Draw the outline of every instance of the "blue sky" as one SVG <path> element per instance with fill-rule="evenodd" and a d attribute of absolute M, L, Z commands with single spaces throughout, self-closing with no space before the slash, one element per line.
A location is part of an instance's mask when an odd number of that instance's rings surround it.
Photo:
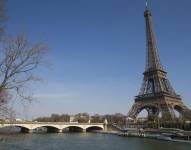
<path fill-rule="evenodd" d="M 39 68 L 36 73 L 44 79 L 44 82 L 33 85 L 33 93 L 38 101 L 23 109 L 19 106 L 16 107 L 20 113 L 19 117 L 32 118 L 39 116 L 48 115 L 52 113 L 68 113 L 72 114 L 80 112 L 87 112 L 91 114 L 98 113 L 102 114 L 119 112 L 127 114 L 131 106 L 134 102 L 134 97 L 138 94 L 142 81 L 145 62 L 145 27 L 143 13 L 145 6 L 145 0 L 15 0 L 9 0 L 7 4 L 7 12 L 9 19 L 6 23 L 7 32 L 13 35 L 25 32 L 32 42 L 41 41 L 47 43 L 50 49 L 47 58 L 51 64 L 50 69 L 43 68 Z M 190 10 L 191 1 L 185 0 L 166 0 L 168 1 L 153 0 L 152 4 L 153 22 L 162 63 L 168 72 L 168 76 L 173 86 L 182 97 L 185 104 L 191 108 L 191 91 L 190 87 L 191 83 L 191 19 L 191 8 Z"/>

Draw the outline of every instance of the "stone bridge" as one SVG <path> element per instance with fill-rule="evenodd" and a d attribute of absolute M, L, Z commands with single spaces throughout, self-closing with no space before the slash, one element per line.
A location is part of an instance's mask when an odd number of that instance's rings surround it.
<path fill-rule="evenodd" d="M 104 123 L 74 123 L 56 122 L 18 122 L 14 123 L 6 123 L 0 124 L 0 128 L 14 127 L 18 127 L 22 130 L 20 131 L 26 133 L 31 133 L 40 128 L 46 128 L 47 130 L 47 132 L 54 132 L 61 133 L 65 131 L 65 130 L 72 131 L 84 132 L 88 131 L 99 130 L 106 130 L 107 127 L 106 127 Z"/>

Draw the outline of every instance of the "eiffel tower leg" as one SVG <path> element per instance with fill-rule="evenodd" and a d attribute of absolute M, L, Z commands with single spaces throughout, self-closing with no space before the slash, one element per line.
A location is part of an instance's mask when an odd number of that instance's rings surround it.
<path fill-rule="evenodd" d="M 183 104 L 176 104 L 174 107 L 174 109 L 178 111 L 179 112 L 181 116 L 180 117 L 184 120 L 189 121 L 187 120 L 191 121 L 191 110 L 190 110 Z"/>
<path fill-rule="evenodd" d="M 137 115 L 141 110 L 140 104 L 136 103 L 132 106 L 132 107 L 127 116 L 130 118 L 134 119 L 135 122 Z"/>
<path fill-rule="evenodd" d="M 162 120 L 163 121 L 174 121 L 176 117 L 174 110 L 172 106 L 167 104 L 162 104 L 161 106 Z"/>

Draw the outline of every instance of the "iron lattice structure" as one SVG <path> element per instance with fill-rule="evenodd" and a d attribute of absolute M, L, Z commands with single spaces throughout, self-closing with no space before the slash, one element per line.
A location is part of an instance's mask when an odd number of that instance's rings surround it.
<path fill-rule="evenodd" d="M 186 120 L 191 120 L 191 111 L 184 105 L 180 96 L 176 94 L 167 77 L 167 73 L 164 69 L 160 60 L 160 59 L 153 29 L 152 24 L 152 16 L 151 11 L 147 6 L 144 14 L 146 26 L 146 46 L 147 50 L 146 59 L 146 63 L 145 72 L 143 73 L 144 77 L 142 86 L 138 95 L 135 99 L 135 102 L 128 114 L 128 117 L 135 119 L 136 119 L 137 115 L 144 109 L 146 109 L 148 113 L 148 117 L 160 118 L 159 117 L 160 112 L 161 114 L 161 118 L 168 121 L 173 120 L 171 121 L 176 120 L 176 115 L 174 110 L 178 111 L 179 112 L 181 116 L 180 117 Z"/>

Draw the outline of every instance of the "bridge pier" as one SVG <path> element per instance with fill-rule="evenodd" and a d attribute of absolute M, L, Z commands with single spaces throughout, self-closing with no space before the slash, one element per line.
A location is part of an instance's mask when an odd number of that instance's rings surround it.
<path fill-rule="evenodd" d="M 107 131 L 108 122 L 106 118 L 104 121 L 104 131 Z"/>
<path fill-rule="evenodd" d="M 57 133 L 62 133 L 64 131 L 61 129 L 59 129 Z"/>
<path fill-rule="evenodd" d="M 85 133 L 86 131 L 86 129 L 83 129 L 82 132 Z"/>
<path fill-rule="evenodd" d="M 28 132 L 29 133 L 33 133 L 33 129 L 29 129 Z"/>

